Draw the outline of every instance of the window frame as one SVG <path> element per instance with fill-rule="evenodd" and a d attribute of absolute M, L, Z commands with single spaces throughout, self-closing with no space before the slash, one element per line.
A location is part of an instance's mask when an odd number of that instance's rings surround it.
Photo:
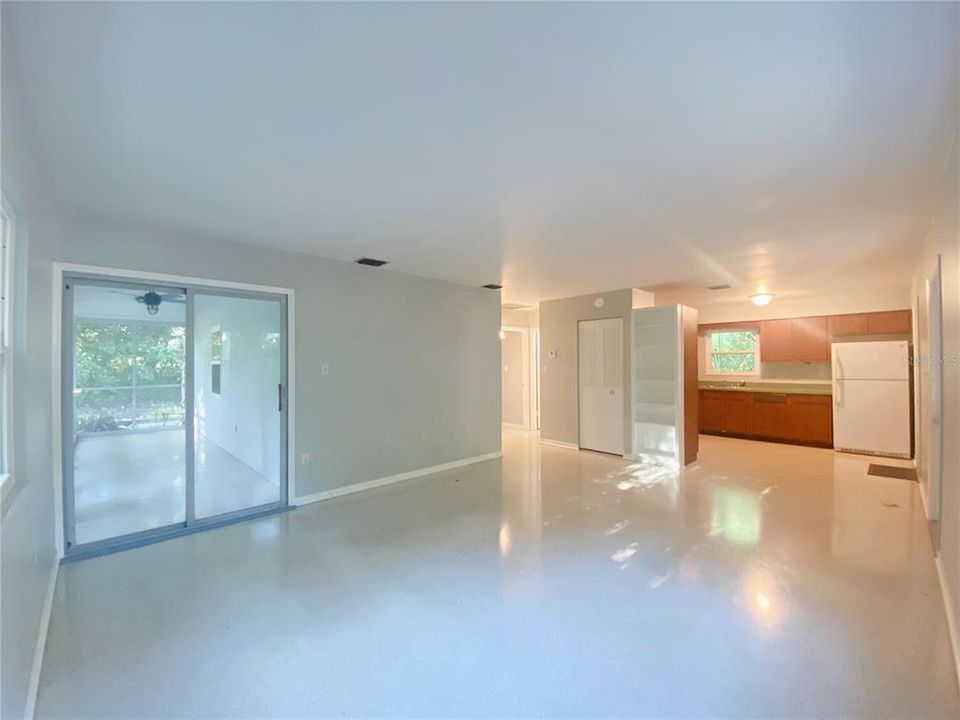
<path fill-rule="evenodd" d="M 0 210 L 3 220 L 0 224 L 0 252 L 2 256 L 0 260 L 0 295 L 2 303 L 0 310 L 0 503 L 6 498 L 14 486 L 13 433 L 14 409 L 13 405 L 15 321 L 14 307 L 17 290 L 16 275 L 16 249 L 18 233 L 18 216 L 5 193 L 0 193 Z"/>
<path fill-rule="evenodd" d="M 748 378 L 759 377 L 761 373 L 760 342 L 760 335 L 759 328 L 751 327 L 731 327 L 729 328 L 715 328 L 708 331 L 705 337 L 704 350 L 704 375 L 709 377 L 728 378 Z M 715 333 L 748 332 L 753 334 L 755 338 L 754 348 L 752 353 L 754 357 L 754 369 L 750 371 L 738 371 L 734 372 L 718 371 L 713 368 L 712 359 L 714 355 L 749 355 L 749 351 L 736 351 L 714 350 L 713 341 Z"/>

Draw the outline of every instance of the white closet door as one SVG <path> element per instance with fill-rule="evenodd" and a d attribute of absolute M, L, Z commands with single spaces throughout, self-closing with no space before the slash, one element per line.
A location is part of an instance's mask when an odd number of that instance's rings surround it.
<path fill-rule="evenodd" d="M 602 372 L 603 389 L 601 398 L 603 411 L 603 449 L 609 452 L 623 455 L 623 423 L 624 409 L 623 386 L 623 344 L 622 321 L 618 319 L 604 320 L 601 334 Z"/>
<path fill-rule="evenodd" d="M 601 426 L 602 412 L 600 403 L 602 386 L 601 381 L 599 350 L 600 346 L 600 321 L 581 321 L 579 325 L 579 424 L 580 433 L 579 444 L 582 448 L 597 449 L 602 437 Z"/>
<path fill-rule="evenodd" d="M 579 322 L 579 355 L 580 443 L 582 448 L 618 454 L 623 453 L 623 353 L 622 322 L 619 318 L 606 320 L 584 321 Z"/>

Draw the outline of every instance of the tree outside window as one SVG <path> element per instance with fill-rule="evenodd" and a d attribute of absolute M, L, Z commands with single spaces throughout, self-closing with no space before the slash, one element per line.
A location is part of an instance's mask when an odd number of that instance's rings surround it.
<path fill-rule="evenodd" d="M 728 330 L 711 332 L 709 336 L 709 362 L 710 374 L 749 375 L 759 375 L 759 352 L 758 331 L 754 329 L 745 330 Z"/>

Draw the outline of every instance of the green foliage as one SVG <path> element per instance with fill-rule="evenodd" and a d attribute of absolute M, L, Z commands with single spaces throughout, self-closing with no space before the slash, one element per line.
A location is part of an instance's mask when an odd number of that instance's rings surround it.
<path fill-rule="evenodd" d="M 76 329 L 75 376 L 75 406 L 77 430 L 81 432 L 99 432 L 126 429 L 144 424 L 155 425 L 183 421 L 182 387 L 185 361 L 185 327 L 159 324 L 111 322 L 79 322 Z"/>
<path fill-rule="evenodd" d="M 177 384 L 182 382 L 185 354 L 185 328 L 181 326 L 140 323 L 109 323 L 79 322 L 76 328 L 76 353 L 75 384 L 77 388 L 140 385 Z"/>
<path fill-rule="evenodd" d="M 756 331 L 730 331 L 714 332 L 711 334 L 712 350 L 715 352 L 729 352 L 748 351 L 752 352 L 755 348 L 757 343 L 757 335 Z"/>
<path fill-rule="evenodd" d="M 757 333 L 751 329 L 741 331 L 729 331 L 713 332 L 710 337 L 711 347 L 710 363 L 711 367 L 711 372 L 719 374 L 744 374 L 756 372 L 756 361 Z"/>

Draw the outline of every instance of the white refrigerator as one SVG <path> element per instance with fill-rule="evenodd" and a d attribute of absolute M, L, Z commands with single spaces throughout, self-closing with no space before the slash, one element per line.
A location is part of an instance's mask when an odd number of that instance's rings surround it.
<path fill-rule="evenodd" d="M 837 450 L 844 450 L 885 456 L 910 457 L 910 366 L 908 341 L 875 341 L 871 342 L 846 342 L 832 343 L 832 354 L 834 446 Z"/>

